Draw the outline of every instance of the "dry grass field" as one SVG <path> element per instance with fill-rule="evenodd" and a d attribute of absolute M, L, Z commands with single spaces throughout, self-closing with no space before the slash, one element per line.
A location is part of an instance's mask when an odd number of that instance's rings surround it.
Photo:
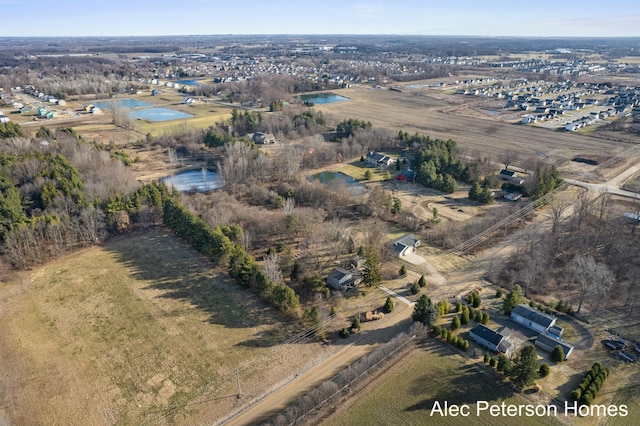
<path fill-rule="evenodd" d="M 0 423 L 5 417 L 20 425 L 179 424 L 213 423 L 294 373 L 319 352 L 317 344 L 294 346 L 275 345 L 292 332 L 283 319 L 249 293 L 241 290 L 225 275 L 220 274 L 211 264 L 170 234 L 159 229 L 113 240 L 101 247 L 91 247 L 53 262 L 10 282 L 0 284 L 0 368 L 4 376 L 0 390 Z M 242 399 L 237 399 L 236 367 L 241 381 Z"/>
<path fill-rule="evenodd" d="M 486 108 L 486 102 L 494 101 L 459 96 L 445 95 L 437 90 L 417 92 L 400 92 L 362 87 L 355 87 L 334 92 L 351 99 L 349 101 L 323 105 L 315 107 L 337 121 L 349 118 L 371 121 L 375 127 L 387 128 L 395 132 L 401 130 L 413 133 L 425 134 L 435 138 L 455 140 L 464 152 L 477 157 L 479 155 L 497 159 L 508 150 L 517 151 L 522 161 L 531 158 L 540 158 L 555 164 L 560 165 L 577 155 L 599 155 L 612 156 L 629 147 L 632 141 L 615 139 L 615 135 L 609 135 L 612 139 L 607 139 L 561 131 L 556 131 L 511 123 L 520 119 L 516 111 L 510 121 L 508 116 L 494 117 L 481 111 Z"/>
<path fill-rule="evenodd" d="M 355 425 L 374 424 L 389 425 L 393 424 L 414 425 L 430 424 L 441 425 L 452 425 L 465 424 L 498 426 L 518 424 L 529 425 L 556 425 L 561 423 L 553 417 L 493 417 L 485 412 L 479 416 L 475 416 L 476 402 L 480 400 L 495 404 L 505 403 L 515 405 L 540 403 L 512 393 L 508 387 L 496 383 L 496 375 L 488 368 L 464 357 L 448 346 L 430 339 L 424 347 L 416 349 L 403 358 L 399 360 L 379 377 L 368 384 L 357 396 L 340 405 L 334 414 L 324 418 L 319 424 L 326 425 Z M 431 409 L 436 401 L 442 404 L 446 401 L 450 404 L 469 404 L 473 414 L 468 418 L 454 417 L 430 416 Z"/>

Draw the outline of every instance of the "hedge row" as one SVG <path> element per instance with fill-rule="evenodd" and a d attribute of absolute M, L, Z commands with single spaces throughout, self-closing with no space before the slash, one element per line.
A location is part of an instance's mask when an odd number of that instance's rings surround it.
<path fill-rule="evenodd" d="M 222 226 L 211 229 L 207 224 L 185 208 L 176 199 L 165 199 L 163 213 L 164 224 L 171 229 L 178 236 L 183 239 L 208 258 L 219 264 L 225 259 L 229 260 L 229 273 L 242 287 L 253 290 L 280 311 L 291 316 L 298 317 L 300 304 L 299 299 L 294 290 L 285 284 L 275 282 L 269 279 L 252 256 L 245 251 L 243 247 L 231 240 L 240 237 L 242 231 L 241 227 L 237 225 Z"/>
<path fill-rule="evenodd" d="M 603 385 L 609 374 L 608 368 L 602 366 L 601 362 L 596 362 L 586 374 L 585 376 L 578 386 L 578 387 L 573 390 L 570 397 L 575 401 L 579 401 L 583 405 L 590 405 Z"/>

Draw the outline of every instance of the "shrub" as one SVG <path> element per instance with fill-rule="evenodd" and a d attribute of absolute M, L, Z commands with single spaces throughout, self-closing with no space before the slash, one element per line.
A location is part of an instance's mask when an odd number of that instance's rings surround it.
<path fill-rule="evenodd" d="M 452 320 L 451 325 L 451 330 L 455 330 L 459 329 L 461 325 L 461 321 L 458 315 L 455 315 Z"/>
<path fill-rule="evenodd" d="M 414 282 L 411 287 L 410 290 L 413 295 L 418 294 L 420 290 L 420 287 L 417 282 Z"/>
<path fill-rule="evenodd" d="M 490 316 L 489 313 L 485 312 L 482 319 L 482 324 L 488 324 L 490 320 Z"/>
<path fill-rule="evenodd" d="M 462 312 L 460 320 L 460 323 L 464 325 L 468 324 L 469 320 L 469 310 L 465 307 Z"/>
<path fill-rule="evenodd" d="M 330 315 L 332 318 L 336 316 L 336 311 L 335 306 L 332 306 L 330 310 Z"/>
<path fill-rule="evenodd" d="M 394 303 L 390 296 L 388 296 L 385 302 L 383 309 L 385 313 L 389 313 L 393 312 L 394 308 Z"/>
<path fill-rule="evenodd" d="M 353 330 L 360 331 L 361 327 L 359 316 L 355 315 L 352 321 L 351 328 Z"/>
<path fill-rule="evenodd" d="M 482 322 L 483 317 L 483 313 L 480 311 L 476 311 L 474 320 L 479 323 Z"/>
<path fill-rule="evenodd" d="M 563 362 L 565 359 L 565 355 L 563 350 L 561 346 L 560 345 L 556 345 L 552 351 L 551 355 L 551 359 L 555 362 Z"/>
<path fill-rule="evenodd" d="M 550 372 L 550 368 L 548 364 L 546 363 L 544 363 L 540 366 L 539 371 L 540 377 L 543 377 L 541 378 L 548 376 Z"/>
<path fill-rule="evenodd" d="M 503 296 L 503 291 L 500 289 L 499 288 L 496 292 L 495 297 L 498 298 L 502 298 Z"/>
<path fill-rule="evenodd" d="M 489 364 L 491 367 L 496 368 L 498 363 L 498 361 L 495 357 L 491 357 Z"/>
<path fill-rule="evenodd" d="M 582 395 L 582 391 L 578 388 L 579 389 L 574 389 L 571 394 L 571 399 L 575 401 L 579 401 Z"/>
<path fill-rule="evenodd" d="M 418 283 L 420 287 L 424 287 L 426 285 L 426 281 L 424 275 L 421 275 L 420 279 L 419 277 Z"/>
<path fill-rule="evenodd" d="M 400 269 L 399 271 L 399 275 L 401 276 L 405 276 L 407 274 L 407 270 L 405 265 L 403 264 Z"/>
<path fill-rule="evenodd" d="M 491 358 L 491 354 L 490 356 L 489 352 L 485 352 L 484 357 L 484 362 L 485 364 L 489 363 L 489 362 Z"/>
<path fill-rule="evenodd" d="M 461 302 L 457 302 L 456 304 L 455 311 L 457 313 L 461 312 L 462 308 L 462 304 Z"/>
<path fill-rule="evenodd" d="M 339 331 L 339 335 L 341 338 L 345 338 L 349 337 L 351 333 L 349 329 L 348 328 L 344 328 Z"/>

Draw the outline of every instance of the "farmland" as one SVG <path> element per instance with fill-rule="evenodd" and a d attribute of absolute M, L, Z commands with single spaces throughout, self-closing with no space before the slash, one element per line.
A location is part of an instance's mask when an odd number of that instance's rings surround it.
<path fill-rule="evenodd" d="M 292 330 L 272 310 L 241 291 L 195 252 L 164 231 L 157 230 L 114 240 L 101 247 L 92 247 L 54 262 L 0 286 L 0 309 L 3 327 L 0 333 L 0 362 L 4 377 L 0 398 L 9 416 L 18 424 L 172 424 L 219 417 L 262 392 L 309 360 L 317 350 L 315 344 L 293 347 L 273 346 Z M 236 367 L 241 379 L 243 399 L 237 400 Z M 297 353 L 293 360 L 287 354 L 293 350 Z"/>

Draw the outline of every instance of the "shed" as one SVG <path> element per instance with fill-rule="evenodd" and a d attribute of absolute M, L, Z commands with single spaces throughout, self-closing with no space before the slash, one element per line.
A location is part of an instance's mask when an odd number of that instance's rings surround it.
<path fill-rule="evenodd" d="M 551 353 L 556 346 L 561 346 L 565 355 L 565 360 L 567 360 L 574 348 L 573 345 L 567 343 L 552 337 L 552 336 L 545 334 L 540 334 L 537 338 L 535 342 L 535 346 L 539 347 L 547 352 Z"/>

